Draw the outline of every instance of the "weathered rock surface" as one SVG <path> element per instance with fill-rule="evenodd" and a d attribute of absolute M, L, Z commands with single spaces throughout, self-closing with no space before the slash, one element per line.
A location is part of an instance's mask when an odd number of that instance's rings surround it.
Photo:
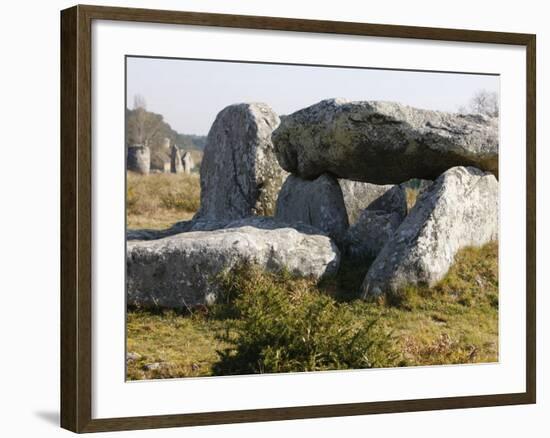
<path fill-rule="evenodd" d="M 285 268 L 296 275 L 318 278 L 336 273 L 339 265 L 340 255 L 335 244 L 318 230 L 304 225 L 291 226 L 277 222 L 269 218 L 253 217 L 232 222 L 221 229 L 213 231 L 195 231 L 182 233 L 156 240 L 127 242 L 127 302 L 132 305 L 180 308 L 214 302 L 219 292 L 216 280 L 216 276 L 223 271 L 243 262 L 250 262 L 270 271 L 277 271 Z"/>
<path fill-rule="evenodd" d="M 467 115 L 424 110 L 390 102 L 362 101 L 354 102 L 338 99 L 325 100 L 282 118 L 280 126 L 273 134 L 273 141 L 279 162 L 284 169 L 305 179 L 313 179 L 326 172 L 343 178 L 379 184 L 391 184 L 400 183 L 413 178 L 434 179 L 450 168 L 457 166 L 473 166 L 489 171 L 498 176 L 498 119 L 476 114 Z"/>
<path fill-rule="evenodd" d="M 280 221 L 288 223 L 303 223 L 314 227 L 323 231 L 337 242 L 341 242 L 348 227 L 348 219 L 341 189 L 336 179 L 327 174 L 323 174 L 313 181 L 305 180 L 290 174 L 282 186 L 277 200 L 275 218 Z"/>
<path fill-rule="evenodd" d="M 127 152 L 127 169 L 130 171 L 145 175 L 149 174 L 151 165 L 150 149 L 148 147 L 139 145 L 135 145 L 133 146 L 129 146 Z"/>
<path fill-rule="evenodd" d="M 422 180 L 418 180 L 417 191 L 418 189 L 418 194 L 421 195 L 430 188 L 433 183 L 434 182 L 430 180 L 426 180 L 420 179 Z"/>
<path fill-rule="evenodd" d="M 177 146 L 173 145 L 171 148 L 171 154 L 170 169 L 171 173 L 177 173 L 175 174 L 183 173 L 184 169 L 183 167 L 181 154 L 179 149 Z"/>
<path fill-rule="evenodd" d="M 190 220 L 177 222 L 167 229 L 145 229 L 127 230 L 126 235 L 126 241 L 137 240 L 154 240 L 172 236 L 177 234 L 195 231 L 211 231 L 224 228 L 236 221 L 234 220 L 210 220 L 198 218 Z"/>
<path fill-rule="evenodd" d="M 392 236 L 402 222 L 403 218 L 399 213 L 388 213 L 384 211 L 365 209 L 354 224 L 350 226 L 345 235 L 343 247 L 347 257 L 357 261 L 365 261 L 374 259 Z"/>
<path fill-rule="evenodd" d="M 209 132 L 201 166 L 201 207 L 196 217 L 211 219 L 236 219 L 254 215 L 272 215 L 278 193 L 287 174 L 278 164 L 271 139 L 272 132 L 279 124 L 279 118 L 268 105 L 259 103 L 229 105 L 219 113 Z"/>
<path fill-rule="evenodd" d="M 384 247 L 370 267 L 362 286 L 363 297 L 374 296 L 389 292 L 395 292 L 408 284 L 433 286 L 444 277 L 451 265 L 458 250 L 467 246 L 479 246 L 498 238 L 498 182 L 493 175 L 472 167 L 456 167 L 447 171 L 438 178 L 429 189 L 422 194 L 409 214 Z"/>
<path fill-rule="evenodd" d="M 181 159 L 182 167 L 183 165 L 183 170 L 186 174 L 190 174 L 192 171 L 194 167 L 194 162 L 190 152 L 186 151 L 183 155 Z"/>
<path fill-rule="evenodd" d="M 403 219 L 407 213 L 407 203 L 405 191 L 400 185 L 378 185 L 344 179 L 339 179 L 338 181 L 341 188 L 348 217 L 349 225 L 356 223 L 362 213 L 365 209 L 382 211 L 388 213 L 396 213 Z"/>

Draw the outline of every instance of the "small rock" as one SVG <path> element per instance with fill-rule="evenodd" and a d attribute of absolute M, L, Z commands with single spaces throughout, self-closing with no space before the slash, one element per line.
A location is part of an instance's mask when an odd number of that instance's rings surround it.
<path fill-rule="evenodd" d="M 143 365 L 143 370 L 146 371 L 153 371 L 162 369 L 168 366 L 167 365 L 165 362 L 152 362 L 154 363 L 150 363 Z"/>
<path fill-rule="evenodd" d="M 135 352 L 127 352 L 126 359 L 127 362 L 132 362 L 140 359 L 141 357 L 141 355 Z"/>

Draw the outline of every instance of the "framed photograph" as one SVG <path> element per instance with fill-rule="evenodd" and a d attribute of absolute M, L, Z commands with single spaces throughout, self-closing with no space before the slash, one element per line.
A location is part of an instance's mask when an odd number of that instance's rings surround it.
<path fill-rule="evenodd" d="M 76 6 L 61 12 L 61 426 L 77 433 L 536 403 L 535 264 L 535 35 L 481 31 L 88 6 Z"/>

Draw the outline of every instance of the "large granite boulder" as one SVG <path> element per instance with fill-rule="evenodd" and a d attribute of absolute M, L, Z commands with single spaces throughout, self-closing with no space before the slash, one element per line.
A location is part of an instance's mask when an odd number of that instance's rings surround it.
<path fill-rule="evenodd" d="M 498 208 L 499 192 L 498 183 L 494 175 L 472 167 L 455 167 L 442 174 L 420 197 L 413 208 L 371 265 L 362 286 L 363 297 L 376 296 L 386 293 L 395 293 L 408 284 L 433 286 L 442 279 L 452 264 L 459 249 L 469 246 L 479 246 L 498 238 Z"/>
<path fill-rule="evenodd" d="M 271 139 L 272 132 L 279 124 L 279 118 L 268 105 L 261 103 L 242 103 L 228 106 L 218 114 L 209 132 L 201 166 L 201 207 L 196 217 L 211 219 L 236 219 L 254 215 L 271 215 L 274 210 L 278 192 L 287 174 L 278 164 Z"/>
<path fill-rule="evenodd" d="M 253 263 L 269 271 L 289 270 L 293 275 L 310 276 L 317 279 L 337 273 L 340 255 L 336 246 L 329 238 L 313 228 L 302 225 L 294 226 L 278 223 L 271 219 L 258 217 L 239 220 L 213 231 L 195 231 L 182 233 L 156 240 L 127 242 L 127 303 L 131 305 L 182 308 L 215 302 L 219 292 L 217 278 L 218 274 L 241 263 Z"/>
<path fill-rule="evenodd" d="M 151 163 L 151 156 L 149 147 L 138 145 L 128 146 L 127 153 L 127 170 L 141 174 L 146 175 L 150 173 Z"/>
<path fill-rule="evenodd" d="M 341 242 L 348 227 L 348 220 L 346 208 L 340 187 L 337 180 L 330 175 L 324 174 L 312 181 L 305 180 L 293 175 L 288 176 L 282 187 L 277 200 L 275 218 L 280 221 L 293 224 L 302 223 L 312 226 L 323 231 L 337 242 Z"/>
<path fill-rule="evenodd" d="M 353 102 L 337 99 L 326 100 L 282 118 L 280 126 L 273 134 L 273 141 L 279 162 L 284 169 L 305 179 L 313 179 L 328 171 L 337 177 L 379 184 L 391 184 L 400 183 L 413 178 L 434 179 L 448 169 L 457 166 L 473 166 L 489 171 L 498 176 L 498 119 L 478 114 L 467 115 L 425 110 L 390 102 L 363 101 Z"/>
<path fill-rule="evenodd" d="M 342 245 L 344 254 L 350 259 L 359 262 L 372 261 L 379 253 L 397 229 L 403 220 L 403 218 L 398 212 L 389 213 L 385 211 L 365 209 L 361 213 L 359 217 L 353 225 L 351 225 L 345 235 L 343 245 Z"/>
<path fill-rule="evenodd" d="M 390 213 L 395 213 L 402 219 L 407 215 L 407 201 L 405 191 L 400 185 L 379 185 L 343 179 L 338 180 L 342 192 L 345 205 L 348 216 L 349 225 L 355 224 L 365 209 Z"/>

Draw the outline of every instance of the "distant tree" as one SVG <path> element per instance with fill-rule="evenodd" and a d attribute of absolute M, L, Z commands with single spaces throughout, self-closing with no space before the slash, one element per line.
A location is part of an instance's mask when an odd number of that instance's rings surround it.
<path fill-rule="evenodd" d="M 159 131 L 163 123 L 163 119 L 162 116 L 147 111 L 146 107 L 147 107 L 145 98 L 141 95 L 138 94 L 134 96 L 134 106 L 132 111 L 128 114 L 127 127 L 128 142 L 134 144 L 140 144 L 150 146 L 155 136 Z"/>
<path fill-rule="evenodd" d="M 203 150 L 206 137 L 179 133 L 172 129 L 170 125 L 165 121 L 162 115 L 147 110 L 147 104 L 145 99 L 142 95 L 136 94 L 133 100 L 133 108 L 126 108 L 126 146 L 137 144 L 142 144 L 150 147 L 151 165 L 152 169 L 162 170 L 165 163 L 170 161 L 170 150 L 164 147 L 166 138 L 170 139 L 170 144 L 175 145 L 186 151 L 191 150 Z M 195 161 L 199 160 L 195 157 Z"/>
<path fill-rule="evenodd" d="M 136 94 L 135 96 L 134 94 L 134 103 L 133 108 L 134 110 L 140 108 L 146 110 L 146 101 L 144 97 L 140 94 Z"/>
<path fill-rule="evenodd" d="M 479 90 L 470 100 L 466 107 L 463 106 L 459 108 L 459 112 L 464 113 L 478 113 L 494 117 L 499 117 L 499 98 L 497 92 L 493 92 L 485 90 Z"/>
<path fill-rule="evenodd" d="M 175 140 L 178 145 L 183 149 L 188 150 L 203 150 L 205 146 L 206 142 L 206 136 L 202 136 L 190 134 L 184 134 L 178 133 Z"/>

